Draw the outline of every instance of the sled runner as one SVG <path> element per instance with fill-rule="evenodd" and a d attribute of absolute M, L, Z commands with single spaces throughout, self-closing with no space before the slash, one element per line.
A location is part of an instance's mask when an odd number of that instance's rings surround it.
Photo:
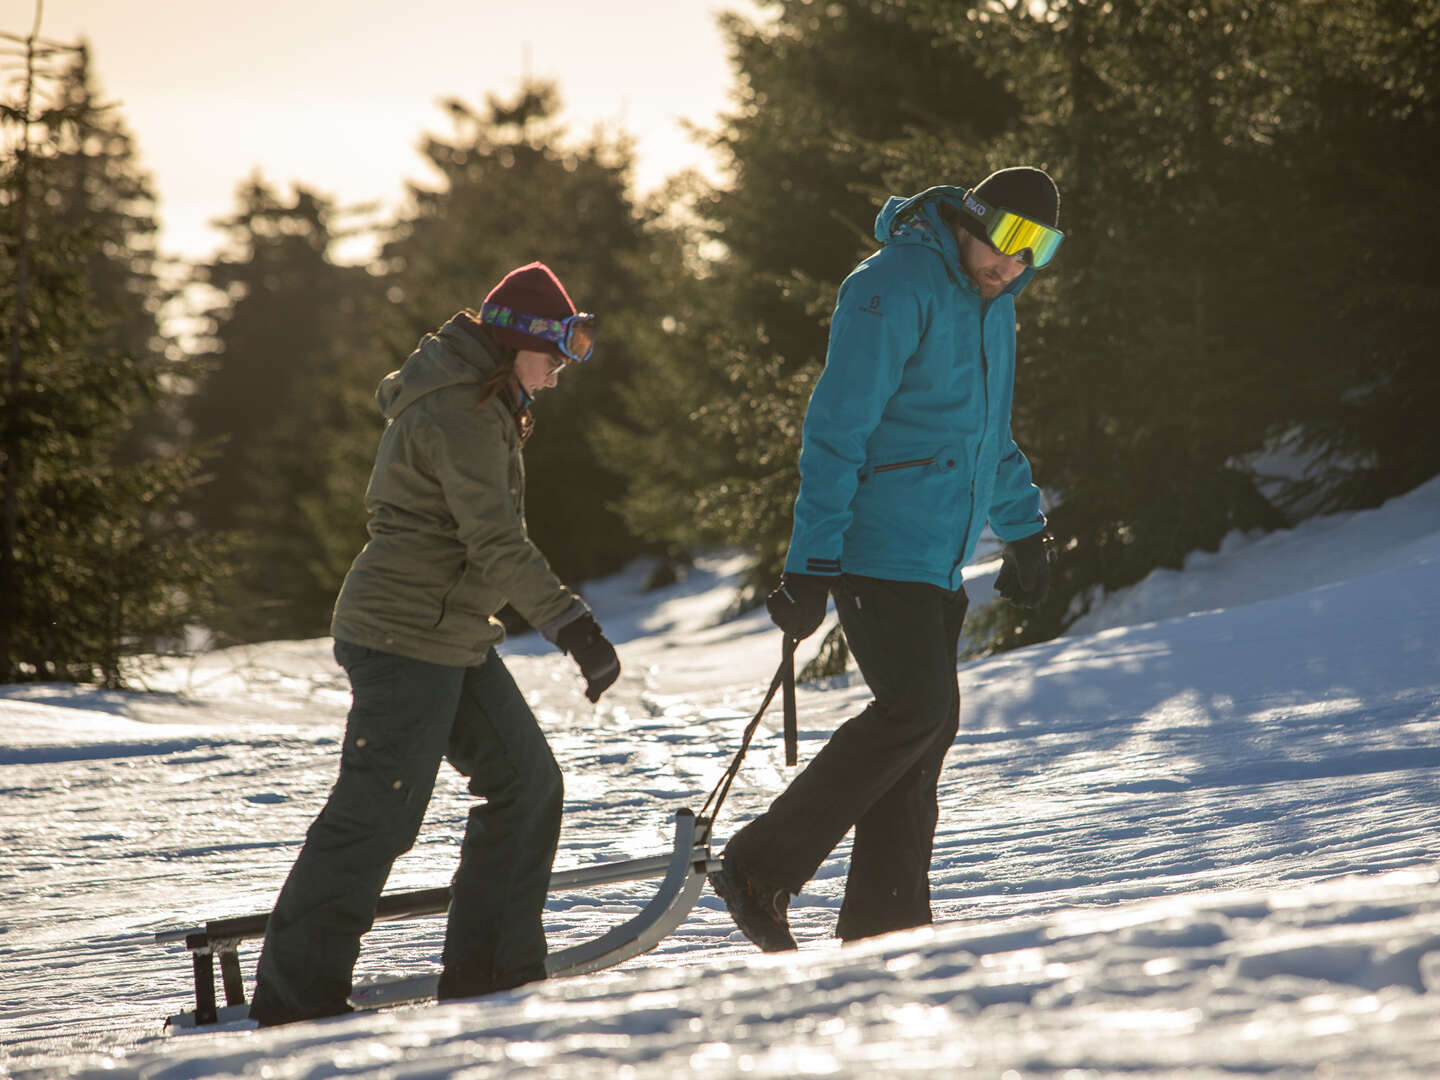
<path fill-rule="evenodd" d="M 710 821 L 684 809 L 676 812 L 674 844 L 671 853 L 553 873 L 549 891 L 566 892 L 615 883 L 663 878 L 656 894 L 638 914 L 595 939 L 549 954 L 545 961 L 549 977 L 579 975 L 613 966 L 655 947 L 686 918 L 704 886 L 707 872 L 720 867 L 709 851 Z M 270 913 L 207 921 L 203 927 L 163 931 L 154 936 L 158 944 L 183 943 L 191 953 L 195 993 L 195 1009 L 167 1019 L 168 1030 L 196 1029 L 249 1017 L 238 951 L 242 941 L 263 938 Z M 430 974 L 363 984 L 354 989 L 349 1002 L 359 1010 L 434 998 L 439 975 Z M 445 913 L 449 904 L 449 887 L 381 895 L 374 921 L 378 922 Z M 215 968 L 218 959 L 225 1004 L 217 1002 Z"/>

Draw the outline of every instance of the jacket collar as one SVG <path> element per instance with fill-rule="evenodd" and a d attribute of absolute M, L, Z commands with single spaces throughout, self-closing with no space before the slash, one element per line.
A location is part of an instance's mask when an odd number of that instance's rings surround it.
<path fill-rule="evenodd" d="M 960 256 L 959 243 L 952 229 L 942 218 L 940 208 L 942 203 L 947 203 L 963 214 L 963 197 L 967 189 L 951 185 L 937 185 L 910 197 L 891 196 L 877 216 L 874 231 L 876 239 L 883 244 L 913 243 L 930 247 L 944 260 L 951 277 L 962 287 L 978 294 L 978 289 L 965 271 Z M 1017 297 L 1033 277 L 1038 268 L 1028 267 L 1000 294 Z"/>

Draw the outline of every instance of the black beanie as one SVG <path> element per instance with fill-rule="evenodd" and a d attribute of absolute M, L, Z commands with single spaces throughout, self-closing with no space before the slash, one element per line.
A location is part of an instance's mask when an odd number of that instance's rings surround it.
<path fill-rule="evenodd" d="M 1027 166 L 1000 169 L 984 179 L 974 190 L 975 194 L 991 205 L 1009 210 L 1041 224 L 1054 228 L 1059 227 L 1059 193 L 1054 181 L 1043 170 Z"/>
<path fill-rule="evenodd" d="M 537 261 L 510 271 L 485 298 L 485 303 L 500 305 L 522 314 L 560 320 L 576 314 L 576 308 L 561 282 L 545 264 Z M 548 352 L 557 357 L 561 355 L 558 344 L 526 334 L 515 328 L 489 324 L 485 328 L 499 344 L 512 348 Z"/>

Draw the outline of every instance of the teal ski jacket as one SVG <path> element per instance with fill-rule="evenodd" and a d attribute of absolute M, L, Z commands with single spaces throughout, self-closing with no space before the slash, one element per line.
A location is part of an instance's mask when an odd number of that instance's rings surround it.
<path fill-rule="evenodd" d="M 1032 482 L 1029 463 L 1012 438 L 1010 426 L 1015 366 L 1016 323 L 1014 301 L 1036 271 L 1027 268 L 998 298 L 986 302 L 962 268 L 958 241 L 939 213 L 943 200 L 960 207 L 965 188 L 938 185 L 908 199 L 892 196 L 876 218 L 875 235 L 883 247 L 858 265 L 842 283 L 830 328 L 826 365 L 812 393 L 803 426 L 799 489 L 785 571 L 831 576 L 847 573 L 891 580 L 926 582 L 952 591 L 962 584 L 961 571 L 987 523 L 1000 540 L 1014 541 L 1038 532 L 1046 525 L 1040 492 Z"/>

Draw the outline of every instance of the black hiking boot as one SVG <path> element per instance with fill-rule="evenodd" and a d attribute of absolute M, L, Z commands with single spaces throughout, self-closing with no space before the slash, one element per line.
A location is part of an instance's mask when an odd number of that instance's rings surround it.
<path fill-rule="evenodd" d="M 725 904 L 733 920 L 745 936 L 765 952 L 795 951 L 798 946 L 789 928 L 787 910 L 791 899 L 788 890 L 767 885 L 743 874 L 729 857 L 721 856 L 721 870 L 710 873 L 707 878 L 715 892 Z"/>

